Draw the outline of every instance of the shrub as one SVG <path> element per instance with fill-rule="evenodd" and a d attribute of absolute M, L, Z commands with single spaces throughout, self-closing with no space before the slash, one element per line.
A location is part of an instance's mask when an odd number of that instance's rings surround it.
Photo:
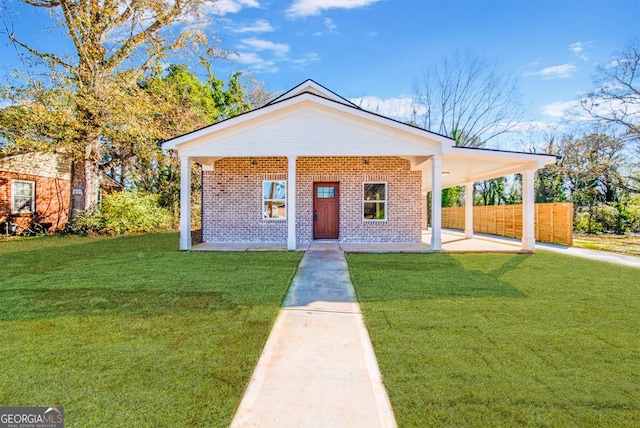
<path fill-rule="evenodd" d="M 171 222 L 171 216 L 168 210 L 159 206 L 158 201 L 158 196 L 150 193 L 125 191 L 105 195 L 103 199 L 102 204 L 76 216 L 73 222 L 73 230 L 77 233 L 93 233 L 111 235 L 117 235 L 133 233 L 143 233 L 169 229 Z"/>
<path fill-rule="evenodd" d="M 579 233 L 602 233 L 604 229 L 601 223 L 591 216 L 587 210 L 576 210 L 574 221 L 574 230 Z"/>
<path fill-rule="evenodd" d="M 574 228 L 577 233 L 609 233 L 624 234 L 630 232 L 637 232 L 640 228 L 640 206 L 629 203 L 624 204 L 619 202 L 617 203 L 598 203 L 591 207 L 577 207 L 574 220 Z"/>

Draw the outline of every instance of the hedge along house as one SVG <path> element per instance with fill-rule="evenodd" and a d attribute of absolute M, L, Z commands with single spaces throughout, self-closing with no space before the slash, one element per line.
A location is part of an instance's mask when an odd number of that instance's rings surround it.
<path fill-rule="evenodd" d="M 340 242 L 375 243 L 415 243 L 421 241 L 422 221 L 427 212 L 424 195 L 432 191 L 431 205 L 432 219 L 431 250 L 441 250 L 441 189 L 466 184 L 466 237 L 472 237 L 472 191 L 474 182 L 519 173 L 523 174 L 523 250 L 532 251 L 534 247 L 534 172 L 557 159 L 553 156 L 456 147 L 454 140 L 365 110 L 311 80 L 307 80 L 262 107 L 164 142 L 163 149 L 178 154 L 181 166 L 181 192 L 180 249 L 191 249 L 190 218 L 191 161 L 202 165 L 202 233 L 204 242 L 221 243 L 285 243 L 290 251 L 317 239 L 334 239 Z"/>

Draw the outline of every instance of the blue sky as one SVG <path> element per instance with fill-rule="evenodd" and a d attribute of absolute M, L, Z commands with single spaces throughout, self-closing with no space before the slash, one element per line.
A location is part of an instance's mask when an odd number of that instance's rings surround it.
<path fill-rule="evenodd" d="M 580 95 L 592 89 L 596 66 L 610 63 L 614 55 L 640 35 L 640 0 L 574 1 L 440 1 L 418 0 L 221 0 L 210 10 L 214 20 L 207 29 L 219 37 L 221 47 L 232 51 L 229 63 L 221 60 L 214 63 L 214 70 L 220 78 L 235 70 L 250 72 L 273 92 L 282 92 L 310 77 L 347 98 L 371 97 L 381 109 L 397 100 L 411 98 L 413 82 L 425 67 L 456 51 L 469 50 L 481 57 L 499 62 L 503 72 L 517 77 L 528 110 L 526 121 L 545 122 L 561 120 Z M 16 8 L 16 0 L 3 0 L 0 7 L 5 23 L 15 28 L 15 33 L 45 49 L 64 50 L 58 31 L 47 29 L 51 22 L 46 14 L 36 15 L 25 7 Z M 0 78 L 10 69 L 24 67 L 5 36 L 0 42 Z M 385 113 L 401 115 L 398 104 Z"/>

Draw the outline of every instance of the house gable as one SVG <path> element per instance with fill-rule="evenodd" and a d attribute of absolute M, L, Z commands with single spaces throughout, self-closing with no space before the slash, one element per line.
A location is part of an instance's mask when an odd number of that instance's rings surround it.
<path fill-rule="evenodd" d="M 308 93 L 303 93 L 282 101 L 163 143 L 164 150 L 176 150 L 191 157 L 264 156 L 296 155 L 301 156 L 339 155 L 365 155 L 428 156 L 441 153 L 444 146 L 450 146 L 452 140 L 369 112 Z"/>

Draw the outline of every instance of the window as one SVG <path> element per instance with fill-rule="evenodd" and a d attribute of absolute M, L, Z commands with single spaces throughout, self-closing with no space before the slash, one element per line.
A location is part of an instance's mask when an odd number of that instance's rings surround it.
<path fill-rule="evenodd" d="M 12 214 L 33 213 L 35 209 L 35 191 L 34 193 L 35 183 L 32 181 L 16 180 L 12 180 Z"/>
<path fill-rule="evenodd" d="M 364 220 L 386 220 L 387 218 L 386 214 L 387 200 L 387 183 L 364 183 L 364 203 L 363 216 Z"/>
<path fill-rule="evenodd" d="M 262 193 L 263 205 L 263 219 L 286 219 L 286 181 L 263 181 L 263 189 Z"/>
<path fill-rule="evenodd" d="M 335 196 L 335 187 L 331 186 L 329 187 L 317 187 L 317 198 L 334 198 Z"/>

